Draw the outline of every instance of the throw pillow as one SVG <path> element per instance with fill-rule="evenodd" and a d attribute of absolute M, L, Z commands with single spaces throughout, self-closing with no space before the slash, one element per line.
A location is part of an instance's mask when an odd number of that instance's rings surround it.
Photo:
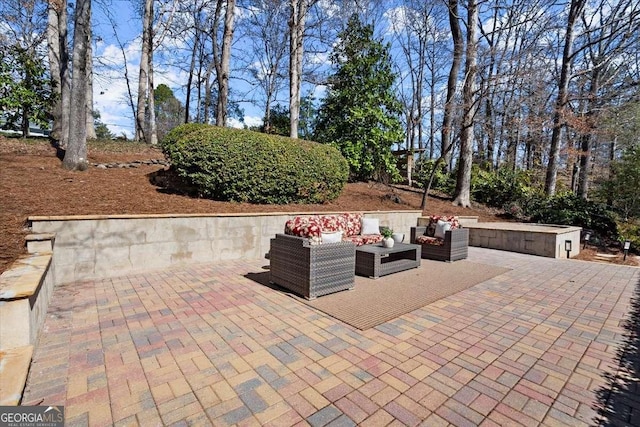
<path fill-rule="evenodd" d="M 435 234 L 436 224 L 435 222 L 430 222 L 425 231 L 425 236 L 432 237 L 434 237 Z"/>
<path fill-rule="evenodd" d="M 434 237 L 441 239 L 444 239 L 446 231 L 451 230 L 451 224 L 452 223 L 439 220 L 436 225 L 436 227 Z"/>
<path fill-rule="evenodd" d="M 322 233 L 321 232 L 322 243 L 332 243 L 341 242 L 342 240 L 342 235 L 343 235 L 342 231 L 336 231 L 338 232 Z"/>
<path fill-rule="evenodd" d="M 380 233 L 379 226 L 379 219 L 375 218 L 362 218 L 362 222 L 361 235 L 375 234 L 379 234 Z"/>

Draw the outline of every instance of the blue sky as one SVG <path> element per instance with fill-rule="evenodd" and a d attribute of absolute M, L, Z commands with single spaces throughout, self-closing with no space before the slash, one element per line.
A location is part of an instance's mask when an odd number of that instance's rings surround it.
<path fill-rule="evenodd" d="M 128 101 L 128 90 L 125 75 L 125 60 L 120 42 L 124 48 L 131 91 L 136 101 L 137 86 L 141 44 L 140 35 L 141 24 L 129 0 L 114 0 L 107 12 L 98 6 L 93 9 L 94 39 L 94 108 L 100 112 L 102 120 L 115 135 L 126 134 L 128 138 L 133 136 L 134 128 L 133 113 Z M 184 87 L 187 80 L 187 74 L 177 68 L 164 65 L 162 60 L 155 60 L 154 87 L 164 83 L 173 90 L 177 98 L 184 101 Z M 242 103 L 241 107 L 245 113 L 245 123 L 250 126 L 261 124 L 263 114 L 261 109 L 250 103 Z M 171 54 L 172 48 L 172 40 L 166 40 L 167 52 L 158 51 L 155 57 L 160 58 L 164 55 Z M 115 14 L 112 20 L 116 23 L 117 39 L 107 13 Z M 237 89 L 238 80 L 232 79 L 232 90 Z M 242 126 L 231 119 L 230 125 Z"/>

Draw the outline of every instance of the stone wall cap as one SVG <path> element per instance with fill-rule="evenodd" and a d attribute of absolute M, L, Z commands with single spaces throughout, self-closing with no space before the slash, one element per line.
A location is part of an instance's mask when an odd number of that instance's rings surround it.
<path fill-rule="evenodd" d="M 282 211 L 276 212 L 246 213 L 205 213 L 183 214 L 129 214 L 107 215 L 71 215 L 49 216 L 29 216 L 27 221 L 57 221 L 80 220 L 100 220 L 123 219 L 148 219 L 169 218 L 220 217 L 247 217 L 270 216 L 275 216 L 320 215 L 335 214 L 349 212 L 367 214 L 389 214 L 400 213 L 404 214 L 411 213 L 421 215 L 423 211 L 417 210 L 391 210 L 389 211 L 298 211 L 286 212 Z"/>
<path fill-rule="evenodd" d="M 474 229 L 508 230 L 515 231 L 538 233 L 558 234 L 562 234 L 581 230 L 581 227 L 565 225 L 531 223 L 507 222 L 479 222 L 475 223 L 465 224 L 465 228 Z"/>
<path fill-rule="evenodd" d="M 49 267 L 52 259 L 52 253 L 46 254 L 35 254 L 22 257 L 17 260 L 6 270 L 0 276 L 0 301 L 12 300 L 30 297 L 35 294 Z"/>
<path fill-rule="evenodd" d="M 28 242 L 42 241 L 51 240 L 55 238 L 56 234 L 54 233 L 33 233 L 25 236 L 25 240 Z"/>

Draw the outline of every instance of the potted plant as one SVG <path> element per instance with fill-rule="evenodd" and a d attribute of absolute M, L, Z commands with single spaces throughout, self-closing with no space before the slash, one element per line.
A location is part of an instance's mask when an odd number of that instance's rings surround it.
<path fill-rule="evenodd" d="M 383 238 L 382 242 L 384 247 L 390 248 L 394 246 L 394 241 L 393 237 L 392 237 L 394 233 L 392 229 L 388 227 L 382 227 L 380 231 Z"/>

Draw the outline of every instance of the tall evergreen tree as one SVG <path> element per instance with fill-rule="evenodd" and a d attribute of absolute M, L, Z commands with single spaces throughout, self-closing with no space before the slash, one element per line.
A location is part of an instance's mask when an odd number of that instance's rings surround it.
<path fill-rule="evenodd" d="M 8 128 L 14 125 L 18 126 L 24 138 L 30 136 L 30 123 L 37 124 L 46 129 L 48 125 L 49 116 L 48 112 L 55 99 L 49 80 L 46 75 L 46 70 L 43 59 L 32 52 L 17 45 L 0 46 L 0 110 L 3 114 Z"/>
<path fill-rule="evenodd" d="M 154 101 L 155 115 L 157 123 L 157 132 L 158 140 L 162 140 L 167 133 L 173 128 L 179 125 L 183 122 L 185 112 L 182 104 L 175 96 L 171 88 L 164 84 L 160 84 L 157 88 L 154 89 Z"/>
<path fill-rule="evenodd" d="M 333 144 L 340 150 L 350 165 L 351 180 L 359 180 L 397 178 L 399 174 L 391 150 L 392 144 L 402 142 L 404 138 L 402 125 L 400 120 L 401 106 L 392 89 L 396 77 L 393 72 L 389 45 L 373 38 L 373 27 L 362 23 L 356 14 L 350 18 L 346 28 L 339 36 L 339 40 L 330 58 L 338 71 L 330 77 L 328 93 L 320 108 L 315 137 L 317 141 Z"/>

